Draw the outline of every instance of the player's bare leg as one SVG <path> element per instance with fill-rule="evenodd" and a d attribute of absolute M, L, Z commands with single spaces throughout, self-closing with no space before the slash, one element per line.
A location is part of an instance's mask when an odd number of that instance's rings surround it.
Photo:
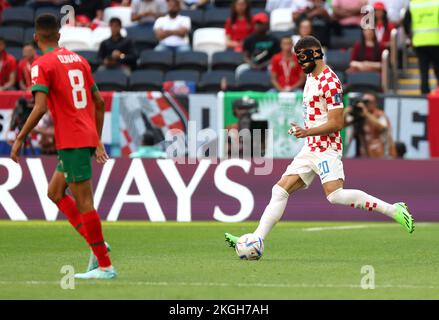
<path fill-rule="evenodd" d="M 329 202 L 333 204 L 346 205 L 363 210 L 379 212 L 395 220 L 399 223 L 411 234 L 414 230 L 414 221 L 408 210 L 408 207 L 403 203 L 390 204 L 359 190 L 351 189 L 343 189 L 343 180 L 335 180 L 323 184 L 324 191 Z"/>
<path fill-rule="evenodd" d="M 283 177 L 273 186 L 271 199 L 260 220 L 259 225 L 254 234 L 264 239 L 281 218 L 284 212 L 290 195 L 306 186 L 305 184 L 299 175 L 289 175 Z M 226 232 L 225 237 L 230 246 L 234 247 L 237 241 L 238 237 L 232 235 Z"/>
<path fill-rule="evenodd" d="M 104 240 L 100 218 L 94 207 L 91 179 L 82 182 L 70 183 L 69 187 L 75 199 L 78 210 L 81 216 L 81 220 L 87 234 L 87 241 L 98 261 L 99 268 L 93 270 L 83 274 L 76 274 L 75 277 L 82 279 L 110 279 L 116 277 L 116 273 L 111 263 L 106 245 Z"/>

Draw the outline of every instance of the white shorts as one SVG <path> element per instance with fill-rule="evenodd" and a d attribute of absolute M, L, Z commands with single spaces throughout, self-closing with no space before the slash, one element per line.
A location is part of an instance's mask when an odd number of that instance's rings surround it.
<path fill-rule="evenodd" d="M 299 175 L 305 184 L 307 189 L 310 186 L 315 176 L 319 175 L 322 184 L 340 179 L 345 180 L 342 160 L 342 155 L 333 149 L 329 149 L 323 152 L 312 152 L 306 145 L 302 149 L 287 168 L 283 176 L 294 175 Z"/>

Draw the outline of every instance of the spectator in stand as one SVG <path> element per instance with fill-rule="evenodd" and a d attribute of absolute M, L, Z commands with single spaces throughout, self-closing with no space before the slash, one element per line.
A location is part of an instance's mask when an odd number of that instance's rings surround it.
<path fill-rule="evenodd" d="M 386 8 L 383 2 L 375 2 L 373 6 L 375 14 L 375 30 L 378 41 L 382 47 L 387 48 L 389 47 L 391 30 L 395 28 L 394 24 L 392 22 L 388 21 Z"/>
<path fill-rule="evenodd" d="M 333 13 L 333 17 L 337 20 L 340 25 L 345 26 L 359 26 L 362 18 L 361 12 L 361 8 L 367 4 L 367 0 L 332 0 Z"/>
<path fill-rule="evenodd" d="M 290 92 L 302 88 L 305 82 L 306 78 L 299 64 L 295 54 L 293 54 L 293 42 L 290 36 L 286 36 L 281 39 L 281 52 L 273 56 L 271 63 L 271 81 L 275 89 L 280 92 Z"/>
<path fill-rule="evenodd" d="M 349 69 L 346 71 L 351 72 L 381 72 L 381 55 L 384 48 L 378 43 L 376 35 L 374 29 L 362 29 L 362 36 L 361 41 L 357 41 L 354 46 L 351 55 L 351 60 Z"/>
<path fill-rule="evenodd" d="M 327 4 L 325 0 L 313 0 L 308 3 L 308 6 L 303 9 L 293 12 L 293 20 L 297 26 L 302 19 L 309 19 L 314 27 L 314 32 L 317 33 L 313 35 L 318 38 L 324 47 L 329 46 L 330 40 L 330 28 L 332 24 L 332 16 L 331 18 L 332 11 L 328 4 Z"/>
<path fill-rule="evenodd" d="M 24 45 L 22 53 L 23 57 L 18 65 L 18 74 L 17 74 L 19 89 L 25 91 L 30 91 L 32 85 L 31 72 L 31 66 L 32 64 L 38 56 L 34 47 L 31 43 L 29 43 Z"/>
<path fill-rule="evenodd" d="M 131 19 L 139 24 L 129 28 L 145 28 L 151 30 L 153 26 L 155 21 L 160 17 L 166 14 L 167 8 L 165 0 L 132 0 L 131 4 L 132 14 Z"/>
<path fill-rule="evenodd" d="M 241 73 L 248 69 L 259 70 L 266 70 L 273 56 L 280 51 L 279 41 L 276 37 L 269 33 L 269 17 L 264 13 L 258 13 L 252 18 L 255 26 L 255 32 L 245 39 L 243 47 L 244 59 L 245 63 L 239 66 L 236 71 L 236 77 L 238 78 Z"/>
<path fill-rule="evenodd" d="M 296 24 L 302 19 L 306 18 L 312 21 L 317 20 L 321 20 L 327 23 L 331 20 L 330 12 L 331 10 L 329 6 L 325 0 L 311 0 L 306 3 L 306 6 L 302 7 L 298 7 L 293 13 L 293 20 Z"/>
<path fill-rule="evenodd" d="M 155 48 L 156 51 L 168 51 L 177 52 L 190 51 L 191 49 L 188 40 L 188 36 L 191 29 L 191 21 L 189 17 L 183 16 L 180 15 L 181 7 L 179 0 L 167 0 L 168 8 L 168 13 L 167 15 L 156 20 L 154 25 L 154 29 L 156 36 L 160 41 L 158 45 Z"/>
<path fill-rule="evenodd" d="M 312 24 L 311 20 L 307 19 L 302 19 L 304 20 L 300 20 L 300 21 L 297 28 L 298 34 L 292 36 L 293 42 L 294 43 L 296 43 L 303 37 L 312 35 L 313 30 L 312 29 Z"/>
<path fill-rule="evenodd" d="M 385 0 L 385 3 L 389 20 L 390 21 L 395 25 L 399 25 L 400 24 L 402 19 L 401 14 L 401 9 L 406 8 L 408 8 L 409 2 L 409 0 Z M 369 0 L 369 4 L 373 5 L 376 2 L 381 2 L 381 0 Z"/>
<path fill-rule="evenodd" d="M 88 26 L 94 28 L 104 25 L 103 18 L 103 13 L 105 6 L 103 0 L 88 1 L 84 0 L 73 0 L 73 6 L 75 10 L 77 26 L 79 22 L 80 26 Z"/>
<path fill-rule="evenodd" d="M 251 11 L 249 0 L 233 0 L 231 7 L 231 14 L 229 18 L 225 21 L 226 40 L 227 48 L 233 50 L 237 52 L 242 52 L 243 41 L 254 31 L 254 27 L 252 19 L 250 9 Z"/>
<path fill-rule="evenodd" d="M 100 68 L 100 70 L 107 69 L 113 69 L 120 68 L 128 75 L 131 69 L 135 64 L 137 59 L 134 44 L 129 38 L 125 38 L 121 35 L 122 21 L 118 18 L 112 18 L 109 23 L 111 30 L 111 37 L 101 43 L 98 53 L 99 58 L 103 64 Z"/>
<path fill-rule="evenodd" d="M 11 54 L 7 53 L 6 48 L 6 43 L 4 39 L 0 37 L 0 91 L 12 90 L 15 89 L 15 85 L 17 76 L 17 63 L 15 58 Z"/>

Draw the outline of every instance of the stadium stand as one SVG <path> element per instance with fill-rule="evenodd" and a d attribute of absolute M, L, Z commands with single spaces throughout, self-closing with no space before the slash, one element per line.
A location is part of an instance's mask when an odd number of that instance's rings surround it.
<path fill-rule="evenodd" d="M 127 29 L 127 36 L 132 39 L 136 48 L 137 52 L 142 52 L 143 50 L 152 49 L 158 44 L 158 41 L 153 31 L 154 30 L 142 29 L 131 28 Z"/>
<path fill-rule="evenodd" d="M 353 73 L 349 73 L 347 76 L 347 86 L 345 90 L 349 92 L 355 91 L 360 92 L 368 91 L 370 90 L 380 92 L 382 91 L 381 84 L 381 77 L 379 73 L 373 72 L 357 72 Z"/>
<path fill-rule="evenodd" d="M 294 23 L 292 20 L 292 11 L 293 10 L 289 9 L 279 8 L 281 9 L 276 9 L 271 12 L 270 17 L 270 30 L 275 31 L 286 31 L 290 30 L 294 28 Z"/>
<path fill-rule="evenodd" d="M 108 23 L 112 17 L 118 17 L 122 22 L 122 26 L 125 28 L 134 25 L 134 23 L 131 19 L 131 8 L 129 7 L 109 7 L 104 10 L 104 22 Z"/>
<path fill-rule="evenodd" d="M 244 63 L 243 54 L 232 51 L 223 51 L 221 52 L 215 52 L 212 57 L 211 66 L 212 70 L 232 70 L 234 71 L 240 64 Z"/>
<path fill-rule="evenodd" d="M 213 53 L 226 50 L 226 46 L 225 31 L 223 28 L 201 28 L 194 31 L 193 37 L 193 50 L 206 52 L 210 57 Z"/>
<path fill-rule="evenodd" d="M 200 77 L 200 73 L 198 71 L 192 70 L 172 70 L 168 72 L 167 72 L 165 76 L 165 81 L 188 81 L 193 82 L 197 85 L 199 81 Z"/>
<path fill-rule="evenodd" d="M 96 71 L 96 70 L 99 66 L 100 62 L 96 51 L 90 50 L 80 50 L 75 52 L 77 53 L 85 58 L 89 63 L 92 69 L 92 71 Z"/>
<path fill-rule="evenodd" d="M 72 27 L 66 26 L 60 29 L 60 35 L 61 33 L 60 41 L 60 45 L 65 47 L 70 50 L 88 50 L 92 48 L 92 32 L 90 28 L 82 27 Z"/>
<path fill-rule="evenodd" d="M 122 71 L 118 70 L 99 70 L 94 73 L 94 78 L 97 85 L 101 90 L 114 91 L 122 91 L 126 89 L 128 82 L 128 78 Z"/>
<path fill-rule="evenodd" d="M 1 27 L 0 30 L 0 37 L 4 38 L 7 45 L 8 46 L 22 46 L 23 44 L 24 33 L 24 29 L 20 27 L 11 26 L 7 26 L 5 27 Z"/>
<path fill-rule="evenodd" d="M 332 35 L 331 38 L 331 48 L 336 49 L 343 49 L 350 48 L 354 45 L 357 40 L 361 39 L 361 30 L 360 28 L 352 27 L 347 27 L 342 29 L 342 31 L 341 35 Z"/>
<path fill-rule="evenodd" d="M 133 91 L 158 91 L 162 90 L 162 86 L 164 75 L 162 71 L 158 70 L 137 70 L 132 73 L 129 79 L 129 83 L 128 90 Z"/>
<path fill-rule="evenodd" d="M 266 91 L 271 88 L 271 82 L 269 74 L 265 71 L 247 70 L 240 74 L 237 80 L 237 85 L 239 89 L 245 91 L 245 90 Z"/>
<path fill-rule="evenodd" d="M 351 53 L 350 50 L 346 50 L 328 49 L 325 53 L 327 63 L 332 67 L 334 71 L 340 71 L 344 72 L 349 68 L 350 58 Z"/>
<path fill-rule="evenodd" d="M 24 50 L 20 47 L 8 47 L 7 50 L 7 52 L 13 56 L 17 61 L 21 60 L 22 56 L 22 50 Z"/>
<path fill-rule="evenodd" d="M 204 23 L 206 27 L 220 28 L 224 27 L 224 25 L 227 19 L 230 15 L 230 9 L 228 8 L 211 8 L 213 9 L 206 10 L 206 11 L 204 15 Z"/>
<path fill-rule="evenodd" d="M 174 56 L 172 52 L 168 51 L 161 52 L 152 50 L 146 50 L 142 51 L 138 60 L 138 69 L 156 69 L 165 72 L 171 69 L 174 63 Z"/>
<path fill-rule="evenodd" d="M 236 85 L 235 72 L 228 70 L 216 70 L 201 74 L 201 79 L 198 86 L 198 90 L 201 92 L 217 92 L 223 89 L 222 84 L 225 78 L 225 85 L 227 86 L 227 90 L 231 90 L 235 89 Z"/>
<path fill-rule="evenodd" d="M 34 10 L 28 7 L 11 7 L 13 8 L 8 8 L 3 11 L 2 18 L 2 25 L 6 26 L 11 25 L 24 28 L 33 26 L 34 22 Z"/>
<path fill-rule="evenodd" d="M 204 52 L 191 51 L 193 52 L 177 52 L 175 56 L 175 60 L 174 69 L 180 69 L 195 70 L 201 72 L 205 72 L 208 68 L 208 55 Z"/>
<path fill-rule="evenodd" d="M 189 10 L 182 10 L 180 13 L 180 15 L 189 17 L 191 19 L 192 29 L 194 30 L 205 26 L 204 23 L 204 11 L 202 10 L 191 10 L 187 9 Z"/>

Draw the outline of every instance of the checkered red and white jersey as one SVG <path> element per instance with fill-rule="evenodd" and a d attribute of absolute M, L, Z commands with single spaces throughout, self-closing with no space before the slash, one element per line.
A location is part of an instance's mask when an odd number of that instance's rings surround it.
<path fill-rule="evenodd" d="M 343 108 L 342 95 L 342 85 L 336 74 L 327 66 L 318 76 L 308 75 L 304 89 L 303 104 L 304 110 L 305 128 L 312 128 L 322 125 L 328 121 L 328 111 L 339 108 Z M 328 149 L 332 149 L 338 152 L 342 153 L 342 139 L 339 131 L 330 135 L 318 136 L 311 136 L 307 137 L 307 144 L 311 151 L 318 152 L 323 152 Z"/>

